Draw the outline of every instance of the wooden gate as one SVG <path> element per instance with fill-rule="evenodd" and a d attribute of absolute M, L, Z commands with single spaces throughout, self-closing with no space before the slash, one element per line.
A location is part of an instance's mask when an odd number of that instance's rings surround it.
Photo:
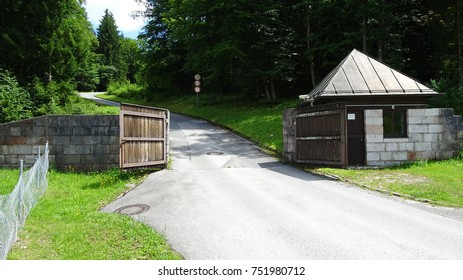
<path fill-rule="evenodd" d="M 298 108 L 296 115 L 296 162 L 302 163 L 334 165 L 339 166 L 347 166 L 347 143 L 346 138 L 347 134 L 346 125 L 346 108 L 344 103 L 337 104 Z"/>
<path fill-rule="evenodd" d="M 168 145 L 169 122 L 169 110 L 163 109 L 122 103 L 120 111 L 120 167 L 123 169 L 139 167 L 165 166 L 168 161 L 169 143 Z"/>

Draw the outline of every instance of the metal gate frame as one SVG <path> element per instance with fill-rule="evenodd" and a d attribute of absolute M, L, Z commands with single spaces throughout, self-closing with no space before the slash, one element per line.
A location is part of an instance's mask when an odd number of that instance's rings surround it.
<path fill-rule="evenodd" d="M 295 130 L 296 140 L 296 162 L 301 163 L 329 165 L 340 166 L 347 167 L 348 163 L 347 134 L 347 116 L 345 103 L 337 103 L 335 104 L 321 105 L 317 106 L 297 108 L 295 120 L 296 120 Z M 330 132 L 329 134 L 312 131 L 310 127 L 305 127 L 303 132 L 301 128 L 302 118 L 313 118 L 323 120 L 326 116 L 325 120 L 337 121 L 334 124 L 335 130 Z M 336 147 L 335 151 L 326 150 L 327 146 Z M 308 158 L 302 155 L 304 149 L 304 154 L 308 154 Z M 318 123 L 322 126 L 328 124 Z M 298 120 L 300 125 L 298 131 Z"/>
<path fill-rule="evenodd" d="M 121 103 L 119 123 L 120 123 L 120 168 L 122 169 L 159 166 L 166 166 L 169 159 L 169 127 L 170 113 L 167 109 L 144 106 L 131 104 Z M 125 121 L 127 116 L 139 117 L 145 120 L 144 123 L 136 122 L 135 125 L 146 125 L 150 119 L 161 120 L 162 130 L 162 137 L 151 137 L 148 135 L 132 136 L 134 135 L 124 135 L 129 131 L 126 131 L 126 125 Z M 155 155 L 156 159 L 152 159 L 152 155 L 147 155 L 146 147 L 147 143 L 162 143 L 163 150 L 162 155 Z M 136 153 L 141 153 L 137 155 L 126 155 L 126 145 L 131 145 L 131 147 L 136 149 Z M 150 128 L 141 128 L 141 134 L 147 134 L 150 132 Z M 145 145 L 144 150 L 146 151 L 143 151 L 143 145 Z"/>

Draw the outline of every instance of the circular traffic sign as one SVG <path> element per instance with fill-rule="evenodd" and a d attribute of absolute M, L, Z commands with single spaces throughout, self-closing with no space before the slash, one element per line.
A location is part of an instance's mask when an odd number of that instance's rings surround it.
<path fill-rule="evenodd" d="M 199 74 L 195 74 L 194 77 L 195 80 L 198 81 L 202 78 L 201 77 Z"/>
<path fill-rule="evenodd" d="M 200 87 L 198 86 L 197 85 L 194 89 L 195 92 L 198 93 L 201 91 Z"/>
<path fill-rule="evenodd" d="M 194 83 L 195 86 L 199 87 L 201 84 L 202 83 L 198 80 L 197 79 Z"/>

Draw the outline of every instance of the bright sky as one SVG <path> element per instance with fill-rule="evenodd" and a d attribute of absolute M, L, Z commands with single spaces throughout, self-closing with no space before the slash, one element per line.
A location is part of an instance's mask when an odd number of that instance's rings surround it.
<path fill-rule="evenodd" d="M 118 26 L 118 30 L 124 34 L 124 37 L 135 38 L 137 37 L 139 31 L 140 31 L 144 24 L 143 20 L 139 19 L 134 20 L 130 15 L 133 11 L 138 10 L 144 10 L 144 5 L 139 5 L 133 0 L 86 0 L 85 8 L 86 8 L 89 21 L 93 24 L 94 30 L 98 27 L 102 18 L 104 14 L 104 10 L 107 9 L 112 13 L 116 21 L 116 25 Z"/>

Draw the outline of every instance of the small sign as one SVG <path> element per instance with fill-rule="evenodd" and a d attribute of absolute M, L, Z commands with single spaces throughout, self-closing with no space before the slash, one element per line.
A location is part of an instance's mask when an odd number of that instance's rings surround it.
<path fill-rule="evenodd" d="M 355 120 L 356 118 L 356 117 L 355 113 L 349 113 L 348 116 L 348 120 Z"/>
<path fill-rule="evenodd" d="M 195 86 L 198 87 L 202 84 L 201 83 L 199 80 L 196 80 L 194 83 Z"/>
<path fill-rule="evenodd" d="M 198 81 L 202 78 L 201 77 L 199 74 L 195 74 L 194 77 L 195 80 Z"/>
<path fill-rule="evenodd" d="M 195 93 L 198 93 L 196 94 L 200 93 L 201 90 L 200 87 L 196 86 L 194 89 Z"/>

